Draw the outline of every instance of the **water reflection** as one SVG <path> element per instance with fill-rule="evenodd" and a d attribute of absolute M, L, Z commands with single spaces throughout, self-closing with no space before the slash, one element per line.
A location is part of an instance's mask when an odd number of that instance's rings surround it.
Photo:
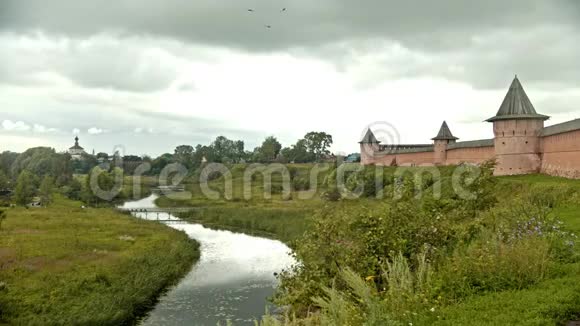
<path fill-rule="evenodd" d="M 274 273 L 290 266 L 295 261 L 287 254 L 291 251 L 286 245 L 278 241 L 225 231 L 212 230 L 197 224 L 168 224 L 172 227 L 184 231 L 201 244 L 201 258 L 194 268 L 179 284 L 163 297 L 147 319 L 143 323 L 143 325 L 215 325 L 219 322 L 225 323 L 229 318 L 235 325 L 253 324 L 254 319 L 258 319 L 264 314 L 267 302 L 266 298 L 272 294 L 276 284 Z M 139 201 L 126 203 L 123 208 L 154 208 L 155 195 Z"/>

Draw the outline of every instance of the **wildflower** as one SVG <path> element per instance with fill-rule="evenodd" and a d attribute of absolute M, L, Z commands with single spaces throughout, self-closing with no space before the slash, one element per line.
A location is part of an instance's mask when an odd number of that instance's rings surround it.
<path fill-rule="evenodd" d="M 430 310 L 431 312 L 435 312 L 435 307 L 432 307 Z"/>

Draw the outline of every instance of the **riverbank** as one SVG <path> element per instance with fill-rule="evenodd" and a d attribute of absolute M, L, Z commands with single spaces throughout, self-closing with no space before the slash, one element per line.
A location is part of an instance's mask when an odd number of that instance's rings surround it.
<path fill-rule="evenodd" d="M 246 234 L 279 240 L 289 244 L 294 240 L 298 239 L 307 229 L 310 221 L 309 218 L 318 207 L 313 205 L 306 207 L 300 207 L 292 206 L 287 203 L 279 202 L 272 202 L 267 205 L 258 205 L 260 204 L 249 205 L 241 203 L 235 203 L 212 205 L 209 201 L 203 208 L 188 213 L 180 214 L 180 218 L 188 221 L 192 223 L 198 223 L 210 228 L 235 232 L 242 232 Z M 181 201 L 171 200 L 165 197 L 161 197 L 156 200 L 156 204 L 161 207 L 181 207 L 188 204 Z"/>
<path fill-rule="evenodd" d="M 159 296 L 188 272 L 195 261 L 199 259 L 199 245 L 184 233 L 154 222 L 145 221 L 107 209 L 81 209 L 81 203 L 58 197 L 50 208 L 31 209 L 17 208 L 7 210 L 8 217 L 2 224 L 0 235 L 0 323 L 34 325 L 77 324 L 96 324 L 103 325 L 132 324 L 153 306 Z"/>
<path fill-rule="evenodd" d="M 275 276 L 296 263 L 290 254 L 291 250 L 280 241 L 245 234 L 207 228 L 199 224 L 181 223 L 173 223 L 168 226 L 184 231 L 190 237 L 199 242 L 202 255 L 192 270 L 174 287 L 160 298 L 154 309 L 148 314 L 142 325 L 227 325 L 229 321 L 236 325 L 253 325 L 256 318 L 263 315 L 268 303 L 267 299 L 273 295 L 277 284 Z M 124 208 L 141 209 L 153 208 L 158 196 L 154 195 L 141 200 L 125 203 Z"/>

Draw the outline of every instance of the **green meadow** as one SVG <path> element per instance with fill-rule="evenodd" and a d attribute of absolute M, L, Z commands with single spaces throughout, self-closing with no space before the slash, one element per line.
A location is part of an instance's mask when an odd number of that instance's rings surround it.
<path fill-rule="evenodd" d="M 153 306 L 157 297 L 169 286 L 176 283 L 188 271 L 199 256 L 198 244 L 183 233 L 160 224 L 137 219 L 129 215 L 125 215 L 108 208 L 81 208 L 82 203 L 69 200 L 57 195 L 53 204 L 47 208 L 5 208 L 7 216 L 0 231 L 0 323 L 19 325 L 63 325 L 67 324 L 98 325 L 132 324 L 149 309 Z"/>

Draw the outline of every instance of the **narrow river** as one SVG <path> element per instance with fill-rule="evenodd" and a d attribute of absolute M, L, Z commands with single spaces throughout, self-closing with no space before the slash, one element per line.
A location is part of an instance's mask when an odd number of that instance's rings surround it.
<path fill-rule="evenodd" d="M 162 297 L 154 309 L 142 323 L 142 325 L 210 325 L 225 324 L 228 319 L 235 325 L 253 325 L 253 321 L 260 318 L 266 311 L 268 297 L 272 295 L 277 283 L 274 273 L 278 273 L 294 263 L 293 257 L 289 256 L 290 250 L 286 245 L 279 241 L 226 231 L 213 230 L 198 224 L 180 223 L 168 223 L 169 226 L 183 231 L 201 244 L 201 257 L 188 275 L 181 280 L 179 284 Z M 141 200 L 124 203 L 123 208 L 155 208 L 156 195 Z M 146 218 L 139 213 L 137 217 Z M 180 220 L 174 217 L 170 218 Z"/>

